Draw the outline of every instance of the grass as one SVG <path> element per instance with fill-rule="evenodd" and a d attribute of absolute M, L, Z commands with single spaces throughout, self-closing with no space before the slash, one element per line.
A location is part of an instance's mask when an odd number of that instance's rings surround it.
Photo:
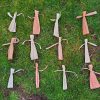
<path fill-rule="evenodd" d="M 10 68 L 12 67 L 16 69 L 20 69 L 21 68 L 25 70 L 22 74 L 15 75 L 14 79 L 14 83 L 15 87 L 18 86 L 22 87 L 24 89 L 25 93 L 32 94 L 43 94 L 47 96 L 49 100 L 99 100 L 100 98 L 100 89 L 92 90 L 89 89 L 89 75 L 87 71 L 85 74 L 81 74 L 81 69 L 84 63 L 84 52 L 78 50 L 78 49 L 82 43 L 83 43 L 85 38 L 88 38 L 90 42 L 92 42 L 100 46 L 100 1 L 98 0 L 24 0 L 26 1 L 20 0 L 0 0 L 0 45 L 3 45 L 2 44 L 10 41 L 11 37 L 16 36 L 20 39 L 20 43 L 15 47 L 14 61 L 10 62 L 7 59 L 7 51 L 8 47 L 0 47 L 4 49 L 0 51 L 0 100 L 19 100 L 20 95 L 17 91 L 7 89 L 7 84 L 9 73 Z M 33 21 L 28 18 L 27 16 L 34 16 L 34 11 L 35 9 L 39 10 L 40 14 L 41 31 L 41 35 L 40 36 L 35 38 L 36 42 L 40 43 L 42 47 L 41 51 L 37 45 L 39 56 L 39 68 L 42 69 L 48 64 L 48 68 L 44 72 L 40 72 L 40 89 L 36 90 L 35 85 L 35 74 L 34 63 L 31 61 L 29 57 L 30 47 L 28 44 L 24 46 L 20 45 L 25 39 L 29 39 L 29 35 L 31 34 L 32 30 L 32 25 Z M 68 39 L 68 44 L 65 42 L 63 42 L 63 47 L 64 59 L 61 63 L 57 59 L 57 55 L 56 48 L 51 49 L 47 51 L 44 49 L 48 46 L 56 42 L 55 36 L 54 38 L 53 35 L 53 29 L 54 23 L 50 21 L 51 18 L 55 18 L 55 16 L 57 12 L 61 12 L 62 15 L 60 21 L 59 26 L 60 24 L 60 35 L 64 38 Z M 95 9 L 98 13 L 97 15 L 90 17 L 88 17 L 88 21 L 89 27 L 91 33 L 92 34 L 88 36 L 84 36 L 82 35 L 81 20 L 78 20 L 75 18 L 77 15 L 81 15 L 83 10 L 85 10 L 88 12 L 95 11 Z M 62 64 L 66 64 L 66 69 L 69 70 L 75 71 L 78 75 L 78 79 L 73 76 L 74 75 L 68 74 L 67 78 L 68 82 L 68 90 L 63 92 L 62 87 L 62 73 L 60 72 L 54 73 L 55 70 L 60 69 Z M 25 17 L 21 16 L 17 17 L 17 33 L 10 33 L 7 29 L 11 20 L 7 15 L 7 12 L 11 12 L 12 14 L 16 11 L 19 13 L 23 13 Z M 100 54 L 100 52 L 96 52 L 96 56 L 92 56 L 92 62 L 94 66 L 94 69 L 98 72 L 100 72 L 100 59 L 97 62 L 97 58 L 100 58 Z M 96 34 L 97 39 L 95 40 L 91 35 L 93 35 L 94 34 Z"/>

